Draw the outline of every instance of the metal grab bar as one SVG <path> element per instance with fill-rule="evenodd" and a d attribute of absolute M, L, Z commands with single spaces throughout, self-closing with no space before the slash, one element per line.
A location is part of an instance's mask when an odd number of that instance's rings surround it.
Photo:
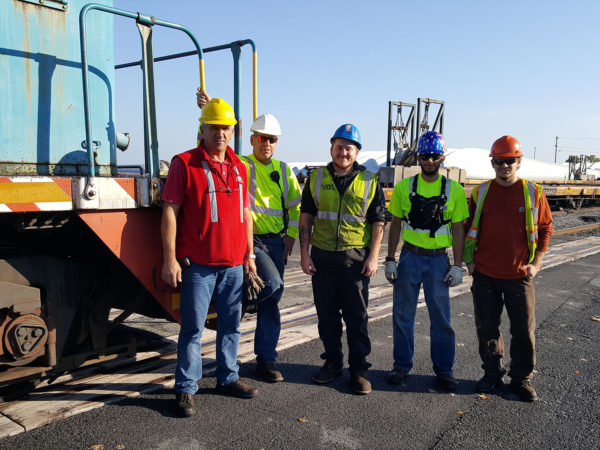
<path fill-rule="evenodd" d="M 96 10 L 135 19 L 141 34 L 143 50 L 144 91 L 145 149 L 146 169 L 153 180 L 152 187 L 151 201 L 158 200 L 159 190 L 158 182 L 153 182 L 159 175 L 158 152 L 156 133 L 156 117 L 154 109 L 153 62 L 151 47 L 151 30 L 153 26 L 157 25 L 182 31 L 188 35 L 196 48 L 199 60 L 200 87 L 205 90 L 205 83 L 203 53 L 200 45 L 191 31 L 180 25 L 164 21 L 139 13 L 134 13 L 101 4 L 90 3 L 83 7 L 79 17 L 82 71 L 84 106 L 89 175 L 84 192 L 85 197 L 90 200 L 98 194 L 95 188 L 95 166 L 90 115 L 89 92 L 89 74 L 87 56 L 86 23 L 86 16 L 89 11 Z"/>
<path fill-rule="evenodd" d="M 234 60 L 234 109 L 238 125 L 235 130 L 235 135 L 234 146 L 236 153 L 241 154 L 241 125 L 240 102 L 241 93 L 239 64 L 241 53 L 241 47 L 245 45 L 251 45 L 253 53 L 253 121 L 257 116 L 257 53 L 255 43 L 249 39 L 231 42 L 231 43 L 202 49 L 203 53 L 208 53 L 227 49 L 231 50 Z M 153 62 L 160 62 L 185 57 L 196 55 L 198 51 L 188 51 L 154 58 Z M 119 69 L 140 66 L 143 64 L 143 60 L 115 65 L 115 69 Z"/>

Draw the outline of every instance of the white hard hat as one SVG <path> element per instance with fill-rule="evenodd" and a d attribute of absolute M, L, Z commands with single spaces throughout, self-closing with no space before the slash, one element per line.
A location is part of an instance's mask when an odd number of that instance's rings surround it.
<path fill-rule="evenodd" d="M 261 133 L 268 135 L 277 136 L 281 136 L 281 130 L 279 122 L 272 114 L 267 113 L 260 116 L 255 119 L 249 131 Z"/>

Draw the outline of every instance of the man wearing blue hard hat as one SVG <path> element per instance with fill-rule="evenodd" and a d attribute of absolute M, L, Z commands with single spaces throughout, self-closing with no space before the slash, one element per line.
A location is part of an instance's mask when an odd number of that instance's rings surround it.
<path fill-rule="evenodd" d="M 414 323 L 419 292 L 422 284 L 430 320 L 431 356 L 437 385 L 447 391 L 455 391 L 458 384 L 453 375 L 455 348 L 455 334 L 451 326 L 450 315 L 449 287 L 462 284 L 462 260 L 464 241 L 464 231 L 463 220 L 469 216 L 465 194 L 461 184 L 440 175 L 439 170 L 444 158 L 445 140 L 441 134 L 429 130 L 419 138 L 417 148 L 418 160 L 422 173 L 403 179 L 395 185 L 389 208 L 392 217 L 385 268 L 386 279 L 394 285 L 393 301 L 394 367 L 387 377 L 388 381 L 395 384 L 403 384 L 413 365 L 414 341 Z M 400 236 L 404 241 L 398 264 L 394 259 Z M 446 249 L 452 245 L 454 265 L 450 265 Z"/>
<path fill-rule="evenodd" d="M 301 264 L 304 272 L 312 276 L 313 295 L 318 318 L 318 328 L 325 352 L 320 356 L 326 362 L 311 379 L 318 384 L 327 384 L 343 372 L 342 333 L 342 317 L 346 325 L 351 388 L 354 393 L 363 395 L 371 392 L 371 385 L 365 374 L 370 365 L 366 359 L 372 349 L 368 333 L 368 317 L 367 312 L 369 279 L 377 272 L 377 261 L 385 226 L 385 201 L 377 176 L 355 161 L 362 146 L 359 130 L 353 124 L 343 124 L 332 135 L 330 153 L 333 160 L 325 167 L 321 167 L 313 171 L 303 190 L 301 206 L 300 229 Z"/>

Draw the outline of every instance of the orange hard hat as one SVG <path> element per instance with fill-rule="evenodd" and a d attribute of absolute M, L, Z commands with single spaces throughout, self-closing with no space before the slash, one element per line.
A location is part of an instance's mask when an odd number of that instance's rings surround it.
<path fill-rule="evenodd" d="M 516 157 L 522 157 L 523 155 L 520 142 L 515 138 L 511 136 L 505 135 L 496 140 L 491 147 L 491 151 L 489 156 L 493 158 Z"/>

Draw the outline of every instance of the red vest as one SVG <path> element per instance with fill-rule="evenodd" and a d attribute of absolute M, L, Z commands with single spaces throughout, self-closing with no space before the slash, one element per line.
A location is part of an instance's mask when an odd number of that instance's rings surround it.
<path fill-rule="evenodd" d="M 246 168 L 230 147 L 227 148 L 226 157 L 235 169 L 230 169 L 226 180 L 214 169 L 204 147 L 199 147 L 175 156 L 183 162 L 187 171 L 187 181 L 184 200 L 178 215 L 178 233 L 176 243 L 176 252 L 177 258 L 187 257 L 196 264 L 234 266 L 242 264 L 246 253 L 247 245 L 246 225 L 243 213 L 243 201 L 247 191 Z"/>

